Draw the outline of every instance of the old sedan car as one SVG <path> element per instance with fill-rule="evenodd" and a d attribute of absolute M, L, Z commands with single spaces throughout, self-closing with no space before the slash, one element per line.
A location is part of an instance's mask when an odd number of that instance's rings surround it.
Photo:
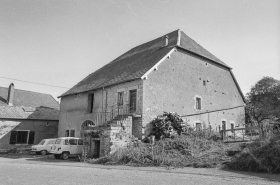
<path fill-rule="evenodd" d="M 43 139 L 38 145 L 34 145 L 31 147 L 31 151 L 36 153 L 37 155 L 42 154 L 40 155 L 45 155 L 49 153 L 51 150 L 52 145 L 55 143 L 56 139 L 54 138 L 50 139 Z"/>
<path fill-rule="evenodd" d="M 83 141 L 81 138 L 71 137 L 62 137 L 57 139 L 51 149 L 50 153 L 54 154 L 54 156 L 56 159 L 60 159 L 61 157 L 65 160 L 69 158 L 69 156 L 81 155 L 82 153 L 83 145 Z"/>

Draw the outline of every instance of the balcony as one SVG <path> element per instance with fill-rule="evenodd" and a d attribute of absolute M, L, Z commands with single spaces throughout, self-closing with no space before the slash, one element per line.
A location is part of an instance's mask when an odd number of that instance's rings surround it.
<path fill-rule="evenodd" d="M 110 124 L 113 120 L 117 120 L 121 121 L 129 116 L 136 114 L 141 114 L 137 112 L 136 105 L 134 104 L 128 104 L 120 105 L 116 104 L 108 108 L 106 112 L 95 112 L 85 115 L 89 118 L 88 119 L 93 121 L 96 127 L 97 126 L 110 126 Z"/>

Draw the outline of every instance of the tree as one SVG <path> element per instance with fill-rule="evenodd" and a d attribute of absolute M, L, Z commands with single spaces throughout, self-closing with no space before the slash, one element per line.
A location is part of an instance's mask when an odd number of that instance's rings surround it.
<path fill-rule="evenodd" d="M 254 85 L 249 93 L 247 93 L 246 100 L 246 123 L 248 124 L 257 125 L 259 128 L 260 133 L 260 137 L 263 137 L 265 133 L 267 124 L 273 121 L 277 118 L 280 118 L 280 81 L 272 78 L 270 77 L 264 77 Z"/>

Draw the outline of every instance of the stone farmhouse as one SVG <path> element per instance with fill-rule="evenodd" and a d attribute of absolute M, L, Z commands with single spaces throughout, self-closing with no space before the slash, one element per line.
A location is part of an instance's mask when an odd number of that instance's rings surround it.
<path fill-rule="evenodd" d="M 129 139 L 141 139 L 150 133 L 149 122 L 164 111 L 171 112 L 176 112 L 181 115 L 187 124 L 197 129 L 211 128 L 213 130 L 228 129 L 240 126 L 244 112 L 244 97 L 230 67 L 209 52 L 181 31 L 177 30 L 156 39 L 135 47 L 86 77 L 72 88 L 60 96 L 61 102 L 58 136 L 70 136 L 85 137 L 90 157 L 97 157 L 105 155 L 126 144 Z"/>
<path fill-rule="evenodd" d="M 32 144 L 38 144 L 42 139 L 51 138 L 57 138 L 59 111 L 59 104 L 51 95 L 23 90 L 15 89 L 13 82 L 8 88 L 0 87 L 0 152 L 1 150 L 5 151 L 11 149 L 17 149 L 22 150 L 28 148 L 30 148 Z"/>

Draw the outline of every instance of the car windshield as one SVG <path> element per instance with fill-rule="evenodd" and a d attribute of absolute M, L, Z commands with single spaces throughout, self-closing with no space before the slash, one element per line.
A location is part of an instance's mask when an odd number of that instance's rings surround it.
<path fill-rule="evenodd" d="M 61 143 L 61 139 L 57 139 L 55 142 L 55 144 L 60 144 Z"/>
<path fill-rule="evenodd" d="M 45 142 L 45 140 L 43 140 L 37 145 L 43 145 Z"/>

